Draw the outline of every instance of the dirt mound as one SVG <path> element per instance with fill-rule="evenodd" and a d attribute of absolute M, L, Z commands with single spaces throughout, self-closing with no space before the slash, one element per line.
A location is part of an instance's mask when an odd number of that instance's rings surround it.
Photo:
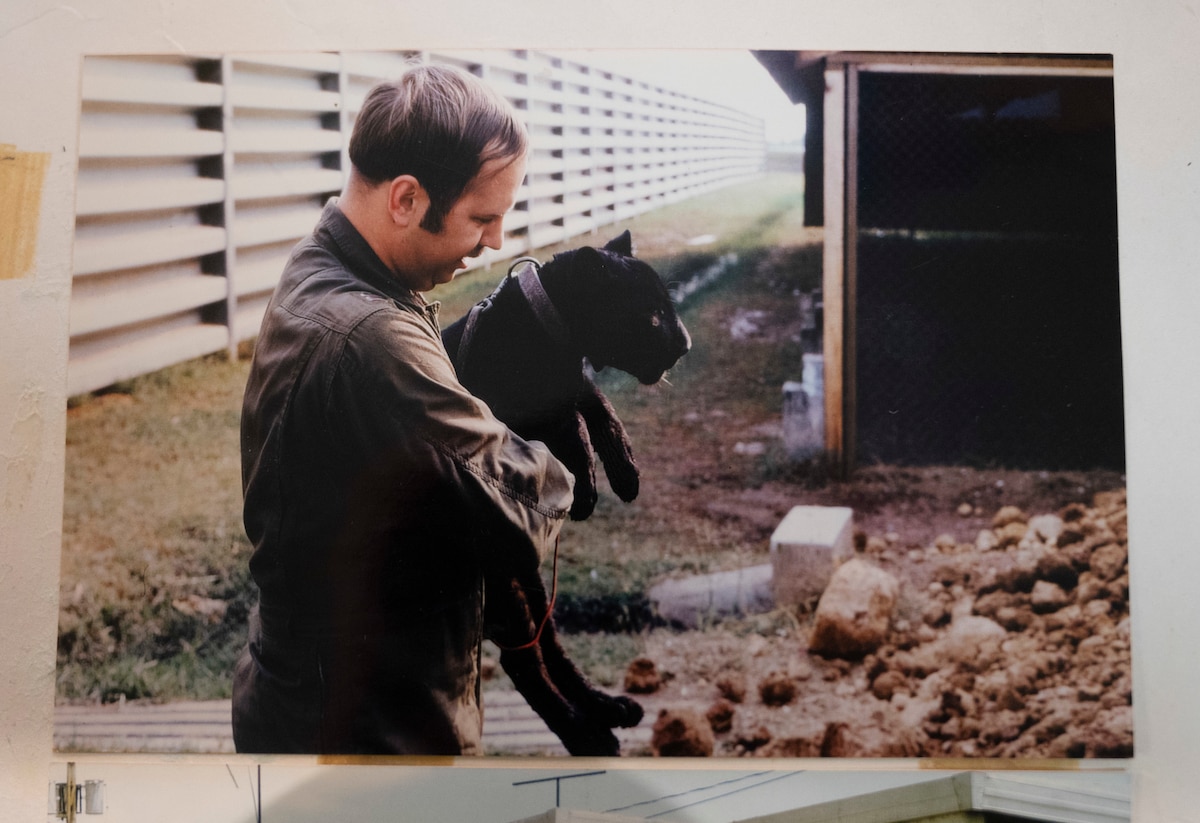
<path fill-rule="evenodd" d="M 663 687 L 643 700 L 649 711 L 691 711 L 711 718 L 715 756 L 913 756 L 1026 758 L 1129 757 L 1133 747 L 1125 494 L 1120 490 L 1097 494 L 1091 506 L 1073 504 L 1053 513 L 1030 514 L 1013 506 L 1001 508 L 971 543 L 943 536 L 924 547 L 903 546 L 884 535 L 860 535 L 860 560 L 888 571 L 903 583 L 886 640 L 872 653 L 857 661 L 818 656 L 809 647 L 814 619 L 778 613 L 700 633 L 652 632 L 646 653 L 663 675 Z M 744 699 L 730 703 L 731 690 Z"/>

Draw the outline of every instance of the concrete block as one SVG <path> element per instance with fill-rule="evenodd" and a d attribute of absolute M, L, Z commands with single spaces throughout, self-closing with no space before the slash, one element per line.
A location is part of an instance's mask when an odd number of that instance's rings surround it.
<path fill-rule="evenodd" d="M 658 615 L 669 622 L 688 628 L 697 628 L 716 618 L 734 615 L 746 615 L 771 611 L 774 606 L 771 593 L 772 565 L 764 564 L 741 569 L 663 581 L 650 589 L 648 596 Z"/>
<path fill-rule="evenodd" d="M 776 528 L 770 540 L 770 555 L 773 569 L 772 589 L 776 606 L 793 606 L 820 595 L 828 584 L 836 564 L 853 556 L 853 511 L 845 507 L 797 506 L 792 508 Z"/>

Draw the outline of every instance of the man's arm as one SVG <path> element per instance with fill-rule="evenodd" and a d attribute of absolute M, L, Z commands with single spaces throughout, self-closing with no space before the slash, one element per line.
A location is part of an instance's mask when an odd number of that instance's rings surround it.
<path fill-rule="evenodd" d="M 463 512 L 478 532 L 503 536 L 504 545 L 525 545 L 531 553 L 508 559 L 522 569 L 535 565 L 550 552 L 572 500 L 573 477 L 542 443 L 523 441 L 499 421 L 482 401 L 470 394 L 458 381 L 438 335 L 426 319 L 412 311 L 390 310 L 373 314 L 352 337 L 346 365 L 357 374 L 359 384 L 372 386 L 371 395 L 361 399 L 365 414 L 379 415 L 372 426 L 382 448 L 400 454 L 431 481 L 444 484 L 446 493 L 461 498 Z"/>

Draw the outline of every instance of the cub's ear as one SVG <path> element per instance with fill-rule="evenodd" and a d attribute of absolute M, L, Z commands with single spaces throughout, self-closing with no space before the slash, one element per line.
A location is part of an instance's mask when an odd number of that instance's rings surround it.
<path fill-rule="evenodd" d="M 608 242 L 603 248 L 608 251 L 627 257 L 633 256 L 631 234 L 627 229 L 619 236 Z"/>

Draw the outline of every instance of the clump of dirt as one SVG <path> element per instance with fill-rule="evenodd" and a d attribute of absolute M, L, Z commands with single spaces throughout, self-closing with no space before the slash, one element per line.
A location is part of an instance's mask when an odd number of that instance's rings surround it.
<path fill-rule="evenodd" d="M 662 684 L 661 678 L 653 661 L 644 657 L 639 657 L 630 663 L 625 675 L 624 684 L 625 691 L 631 694 L 648 694 L 657 691 Z"/>
<path fill-rule="evenodd" d="M 656 756 L 669 757 L 710 757 L 714 751 L 714 733 L 706 715 L 689 707 L 684 708 L 662 709 L 655 720 L 652 733 L 651 746 L 653 752 Z"/>
<path fill-rule="evenodd" d="M 954 515 L 964 520 L 987 520 L 970 541 L 943 534 L 923 546 L 868 532 L 858 542 L 860 560 L 877 566 L 902 581 L 902 593 L 883 644 L 859 660 L 828 659 L 810 652 L 811 617 L 798 616 L 791 629 L 777 615 L 726 624 L 714 631 L 678 633 L 659 629 L 648 636 L 646 655 L 664 675 L 662 689 L 641 699 L 649 712 L 709 712 L 716 756 L 775 756 L 1068 758 L 1133 756 L 1133 736 L 1125 494 L 1120 488 L 1095 495 L 1089 506 L 1074 502 L 1050 513 L 1009 504 L 984 515 L 973 506 Z M 730 703 L 731 684 L 739 684 L 740 704 Z"/>

